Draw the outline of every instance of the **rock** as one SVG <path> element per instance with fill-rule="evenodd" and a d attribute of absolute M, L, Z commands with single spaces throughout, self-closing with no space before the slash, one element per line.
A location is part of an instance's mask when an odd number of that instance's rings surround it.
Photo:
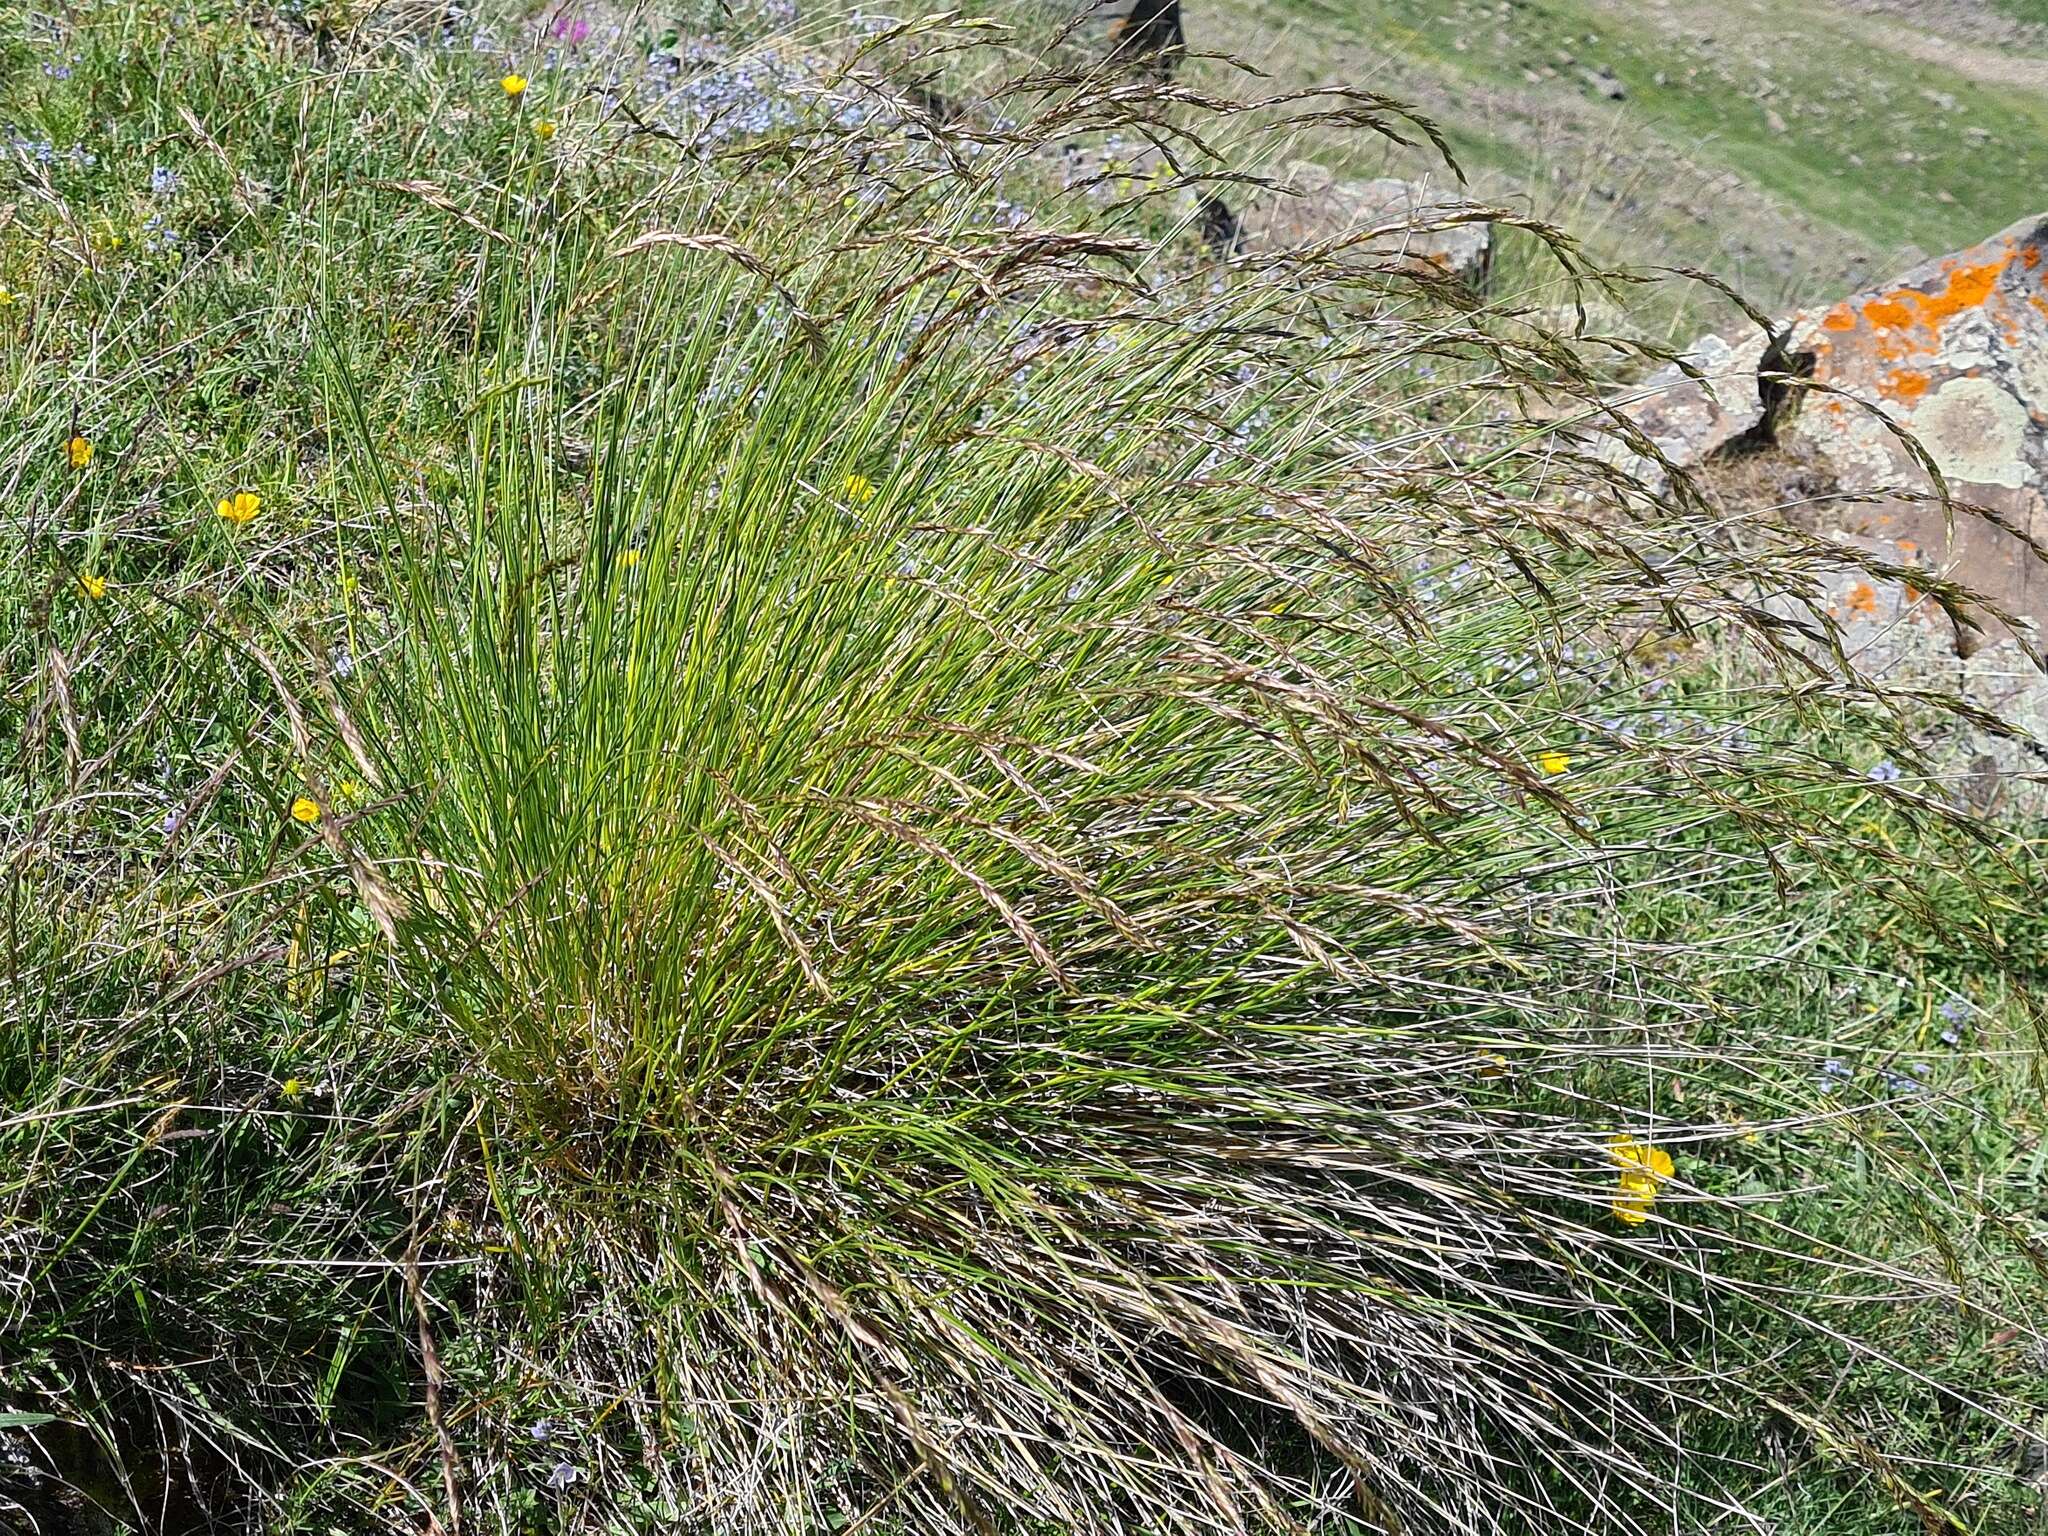
<path fill-rule="evenodd" d="M 1981 504 L 2037 541 L 2048 542 L 2048 214 L 1832 306 L 1792 316 L 1776 349 L 1759 334 L 1705 338 L 1687 356 L 1709 380 L 1704 386 L 1669 368 L 1615 402 L 1677 466 L 1697 470 L 1704 493 L 1731 518 L 1779 510 L 1843 551 L 1822 596 L 1857 664 L 1900 694 L 1960 698 L 2006 723 L 1997 731 L 1943 709 L 1911 710 L 1909 724 L 1932 778 L 1912 787 L 1996 814 L 2037 822 L 2048 808 L 2048 678 L 2027 654 L 2048 634 L 2048 566 L 2021 539 L 1959 506 L 1952 534 L 1943 507 L 1895 494 L 1933 491 L 1932 477 L 1871 409 L 1880 410 L 1919 440 L 1959 502 Z M 1986 616 L 1960 632 L 1915 576 L 1922 570 L 1978 591 L 2016 617 L 2019 634 Z M 1663 469 L 1610 440 L 1601 451 L 1647 485 L 1662 486 Z M 1805 616 L 1805 600 L 1786 594 L 1768 601 L 1791 619 Z M 1816 390 L 1761 378 L 1809 371 Z"/>
<path fill-rule="evenodd" d="M 1955 499 L 1984 506 L 2037 540 L 2048 540 L 2048 214 L 2017 225 L 1981 245 L 1922 265 L 1889 284 L 1793 320 L 1787 352 L 1811 356 L 1814 381 L 1839 394 L 1809 394 L 1777 434 L 1788 451 L 1823 466 L 1840 491 L 1854 497 L 1892 490 L 1933 491 L 1933 481 L 1898 437 L 1860 401 L 1876 406 L 1913 436 L 1939 469 Z M 1943 508 L 1898 499 L 1836 511 L 1847 533 L 1886 542 L 1898 558 L 1940 569 L 2048 634 L 2048 567 L 2018 538 L 1967 512 L 1957 512 L 1952 537 Z M 1957 641 L 1967 653 L 1977 638 L 1966 631 Z"/>
<path fill-rule="evenodd" d="M 1623 82 L 1608 69 L 1603 67 L 1583 71 L 1583 77 L 1593 89 L 1606 99 L 1617 101 L 1626 99 L 1627 91 Z"/>
<path fill-rule="evenodd" d="M 1245 249 L 1256 252 L 1329 244 L 1368 230 L 1383 229 L 1385 233 L 1339 252 L 1345 257 L 1374 262 L 1397 260 L 1426 263 L 1476 285 L 1483 282 L 1492 261 L 1492 227 L 1483 221 L 1430 227 L 1471 207 L 1463 199 L 1422 184 L 1390 177 L 1359 182 L 1337 179 L 1325 167 L 1298 161 L 1287 168 L 1285 188 L 1263 192 L 1241 215 Z"/>
<path fill-rule="evenodd" d="M 1226 260 L 1241 254 L 1244 246 L 1244 236 L 1240 221 L 1219 197 L 1204 194 L 1198 207 L 1198 229 L 1205 244 L 1214 256 Z"/>
<path fill-rule="evenodd" d="M 1827 608 L 1842 628 L 1844 647 L 1864 670 L 1900 693 L 1959 698 L 2007 723 L 2009 731 L 1993 731 L 1949 711 L 1912 709 L 1909 714 L 1913 736 L 1933 775 L 1915 788 L 1965 804 L 1977 811 L 2037 823 L 2048 808 L 2048 682 L 2011 637 L 1997 639 L 1961 656 L 1940 610 L 1911 585 L 1845 566 L 1830 584 Z M 1834 531 L 1845 552 L 1882 562 L 1899 559 L 1895 541 Z"/>
<path fill-rule="evenodd" d="M 1110 31 L 1110 62 L 1118 64 L 1130 64 L 1164 77 L 1170 76 L 1186 47 L 1179 0 L 1135 0 L 1128 15 L 1113 22 Z"/>
<path fill-rule="evenodd" d="M 2048 214 L 2021 223 L 1976 247 L 1918 266 L 1892 282 L 1787 321 L 1775 355 L 1761 335 L 1705 338 L 1688 356 L 1709 381 L 1704 387 L 1667 368 L 1615 403 L 1678 468 L 1700 469 L 1739 440 L 1773 444 L 1798 471 L 1827 489 L 1823 532 L 1873 543 L 1887 562 L 1936 570 L 2018 617 L 2034 641 L 2048 635 L 2048 565 L 2000 521 L 2048 545 Z M 1914 439 L 1938 468 L 1954 500 L 1990 509 L 1990 519 L 1958 508 L 1952 533 L 1932 478 L 1885 417 Z M 1665 483 L 1662 467 L 1611 439 L 1603 455 L 1656 490 Z M 1964 656 L 2006 630 L 1988 615 L 1952 638 Z M 1948 628 L 1938 608 L 1911 596 L 1888 615 Z M 1813 390 L 1763 384 L 1761 372 L 1810 372 Z"/>
<path fill-rule="evenodd" d="M 1695 470 L 1729 444 L 1757 432 L 1765 423 L 1766 411 L 1760 377 L 1770 338 L 1755 330 L 1733 339 L 1711 334 L 1684 353 L 1684 362 L 1702 377 L 1697 381 L 1676 364 L 1659 371 L 1618 402 L 1621 413 L 1646 434 L 1676 469 Z M 1616 440 L 1604 451 L 1608 461 L 1656 491 L 1664 489 L 1668 478 L 1663 466 Z"/>

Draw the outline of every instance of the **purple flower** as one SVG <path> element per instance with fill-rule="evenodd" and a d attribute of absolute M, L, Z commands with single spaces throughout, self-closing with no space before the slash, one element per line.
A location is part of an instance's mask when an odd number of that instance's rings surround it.
<path fill-rule="evenodd" d="M 544 1418 L 534 1423 L 531 1427 L 529 1432 L 532 1439 L 538 1442 L 544 1442 L 551 1438 L 553 1431 L 552 1420 Z"/>
<path fill-rule="evenodd" d="M 1901 779 L 1901 770 L 1890 759 L 1885 759 L 1870 768 L 1867 775 L 1870 780 L 1877 783 L 1889 783 Z"/>
<path fill-rule="evenodd" d="M 175 169 L 163 166 L 155 166 L 150 175 L 150 190 L 153 195 L 160 198 L 173 197 L 179 190 L 183 180 Z"/>
<path fill-rule="evenodd" d="M 1958 997 L 1950 997 L 1942 1005 L 1939 1011 L 1942 1018 L 1950 1024 L 1960 1024 L 1968 1018 L 1972 1011 L 1970 1004 Z"/>
<path fill-rule="evenodd" d="M 550 35 L 556 39 L 567 42 L 571 47 L 579 45 L 587 39 L 592 29 L 590 21 L 582 17 L 564 14 L 557 17 L 550 30 Z"/>
<path fill-rule="evenodd" d="M 549 1488 L 556 1490 L 565 1490 L 575 1484 L 581 1476 L 580 1470 L 566 1460 L 557 1463 L 549 1473 L 546 1481 Z"/>

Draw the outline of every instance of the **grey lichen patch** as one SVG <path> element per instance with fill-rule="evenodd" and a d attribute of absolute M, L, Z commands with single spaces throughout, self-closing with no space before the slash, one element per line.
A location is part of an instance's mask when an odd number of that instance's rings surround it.
<path fill-rule="evenodd" d="M 2028 483 L 2029 469 L 2022 456 L 2031 421 L 2026 406 L 1991 378 L 1976 376 L 1950 379 L 1928 396 L 1912 414 L 1910 427 L 1945 475 L 1953 480 L 1972 484 L 2020 489 Z"/>

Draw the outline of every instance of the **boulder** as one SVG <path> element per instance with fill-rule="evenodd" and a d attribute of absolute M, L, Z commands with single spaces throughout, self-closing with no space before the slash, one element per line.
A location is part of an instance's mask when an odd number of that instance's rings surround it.
<path fill-rule="evenodd" d="M 2033 819 L 2048 813 L 2048 679 L 2028 658 L 2048 646 L 2048 565 L 2001 522 L 2048 544 L 2048 214 L 1829 307 L 1797 313 L 1779 328 L 1776 347 L 1760 332 L 1704 339 L 1688 355 L 1706 384 L 1667 368 L 1613 403 L 1678 467 L 1699 470 L 1702 488 L 1732 515 L 1775 507 L 1841 546 L 1844 559 L 1824 596 L 1851 655 L 1902 692 L 1957 696 L 2006 722 L 1994 731 L 1957 714 L 1933 711 L 1914 730 L 1939 790 L 1984 810 Z M 1956 626 L 1913 578 L 1924 569 L 1976 590 L 2016 618 L 2020 635 L 1982 613 L 1973 625 Z M 1600 452 L 1646 485 L 1662 486 L 1663 467 L 1609 438 Z M 1952 531 L 1929 472 L 1886 421 L 1906 431 L 1936 466 L 1957 506 Z M 1809 373 L 1815 389 L 1786 385 L 1782 376 Z"/>
<path fill-rule="evenodd" d="M 1675 364 L 1659 371 L 1617 403 L 1622 413 L 1652 441 L 1670 465 L 1683 470 L 1697 469 L 1716 453 L 1764 428 L 1767 415 L 1760 377 L 1771 339 L 1757 329 L 1733 338 L 1709 334 L 1683 354 L 1684 366 Z M 1608 460 L 1654 490 L 1664 490 L 1668 478 L 1663 465 L 1616 440 L 1605 449 Z"/>
<path fill-rule="evenodd" d="M 1377 228 L 1387 232 L 1342 251 L 1344 256 L 1370 262 L 1405 261 L 1424 263 L 1476 285 L 1483 283 L 1492 259 L 1492 227 L 1484 221 L 1431 227 L 1472 208 L 1464 199 L 1423 184 L 1390 177 L 1363 181 L 1338 179 L 1329 169 L 1306 161 L 1288 165 L 1280 186 L 1268 189 L 1246 206 L 1240 218 L 1244 248 L 1256 252 L 1325 245 Z"/>
<path fill-rule="evenodd" d="M 1825 530 L 1862 543 L 1891 563 L 1940 571 L 2024 620 L 2036 639 L 2048 635 L 2048 566 L 2002 522 L 2048 544 L 2048 215 L 2024 221 L 1978 246 L 1918 266 L 1888 284 L 1789 318 L 1776 348 L 1759 332 L 1703 339 L 1687 355 L 1707 384 L 1666 368 L 1614 403 L 1681 469 L 1707 468 L 1738 443 L 1772 446 L 1785 470 L 1819 491 Z M 1990 518 L 1958 510 L 1953 524 L 1934 495 L 1936 482 L 1892 425 L 1909 435 L 1935 465 L 1955 502 L 1989 508 Z M 1645 483 L 1661 489 L 1663 468 L 1612 440 L 1602 453 Z M 1953 638 L 1964 653 L 2002 628 L 1990 620 Z M 1772 385 L 1762 374 L 1810 373 L 1813 389 Z M 1923 602 L 1911 617 L 1947 624 Z"/>
<path fill-rule="evenodd" d="M 1854 496 L 1900 489 L 1932 491 L 1935 483 L 1884 418 L 1904 428 L 1934 462 L 1956 501 L 1980 505 L 2037 540 L 2048 541 L 2048 216 L 2026 220 L 1977 247 L 1919 266 L 1894 282 L 1793 320 L 1787 353 L 1810 358 L 1813 380 L 1833 393 L 1808 392 L 1777 433 L 1788 452 L 1818 464 L 1841 492 Z M 1864 507 L 1838 506 L 1832 515 L 1854 536 L 1878 540 L 1901 562 L 1938 568 L 2048 634 L 2048 567 L 2023 541 L 1986 518 L 1958 512 L 1952 534 L 1943 507 L 1889 498 Z"/>

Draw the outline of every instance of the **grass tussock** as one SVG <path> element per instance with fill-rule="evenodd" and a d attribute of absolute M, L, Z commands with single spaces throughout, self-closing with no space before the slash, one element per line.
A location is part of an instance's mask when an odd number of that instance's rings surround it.
<path fill-rule="evenodd" d="M 13 81 L 10 109 L 182 149 L 163 250 L 91 242 L 127 194 L 18 150 L 14 172 L 54 198 L 43 246 L 14 242 L 0 467 L 37 516 L 10 531 L 7 868 L 0 1387 L 21 1466 L 0 1487 L 37 1520 L 278 1530 L 1627 1532 L 1854 1519 L 1992 1531 L 2027 1508 L 2041 1255 L 2019 1204 L 2028 1090 L 2031 846 L 1956 811 L 1902 730 L 1917 712 L 1843 654 L 1824 604 L 1841 552 L 1617 484 L 1569 428 L 1600 413 L 1576 340 L 1360 245 L 1219 261 L 1197 237 L 1199 197 L 1246 173 L 1276 119 L 1431 137 L 1393 103 L 1354 95 L 1240 102 L 1080 66 L 1075 42 L 940 20 L 620 37 L 549 14 L 486 37 L 256 10 L 193 23 L 125 2 L 69 18 L 74 75 Z M 1110 169 L 1104 136 L 1169 148 L 1162 173 Z M 1533 230 L 1582 282 L 1569 238 Z"/>

